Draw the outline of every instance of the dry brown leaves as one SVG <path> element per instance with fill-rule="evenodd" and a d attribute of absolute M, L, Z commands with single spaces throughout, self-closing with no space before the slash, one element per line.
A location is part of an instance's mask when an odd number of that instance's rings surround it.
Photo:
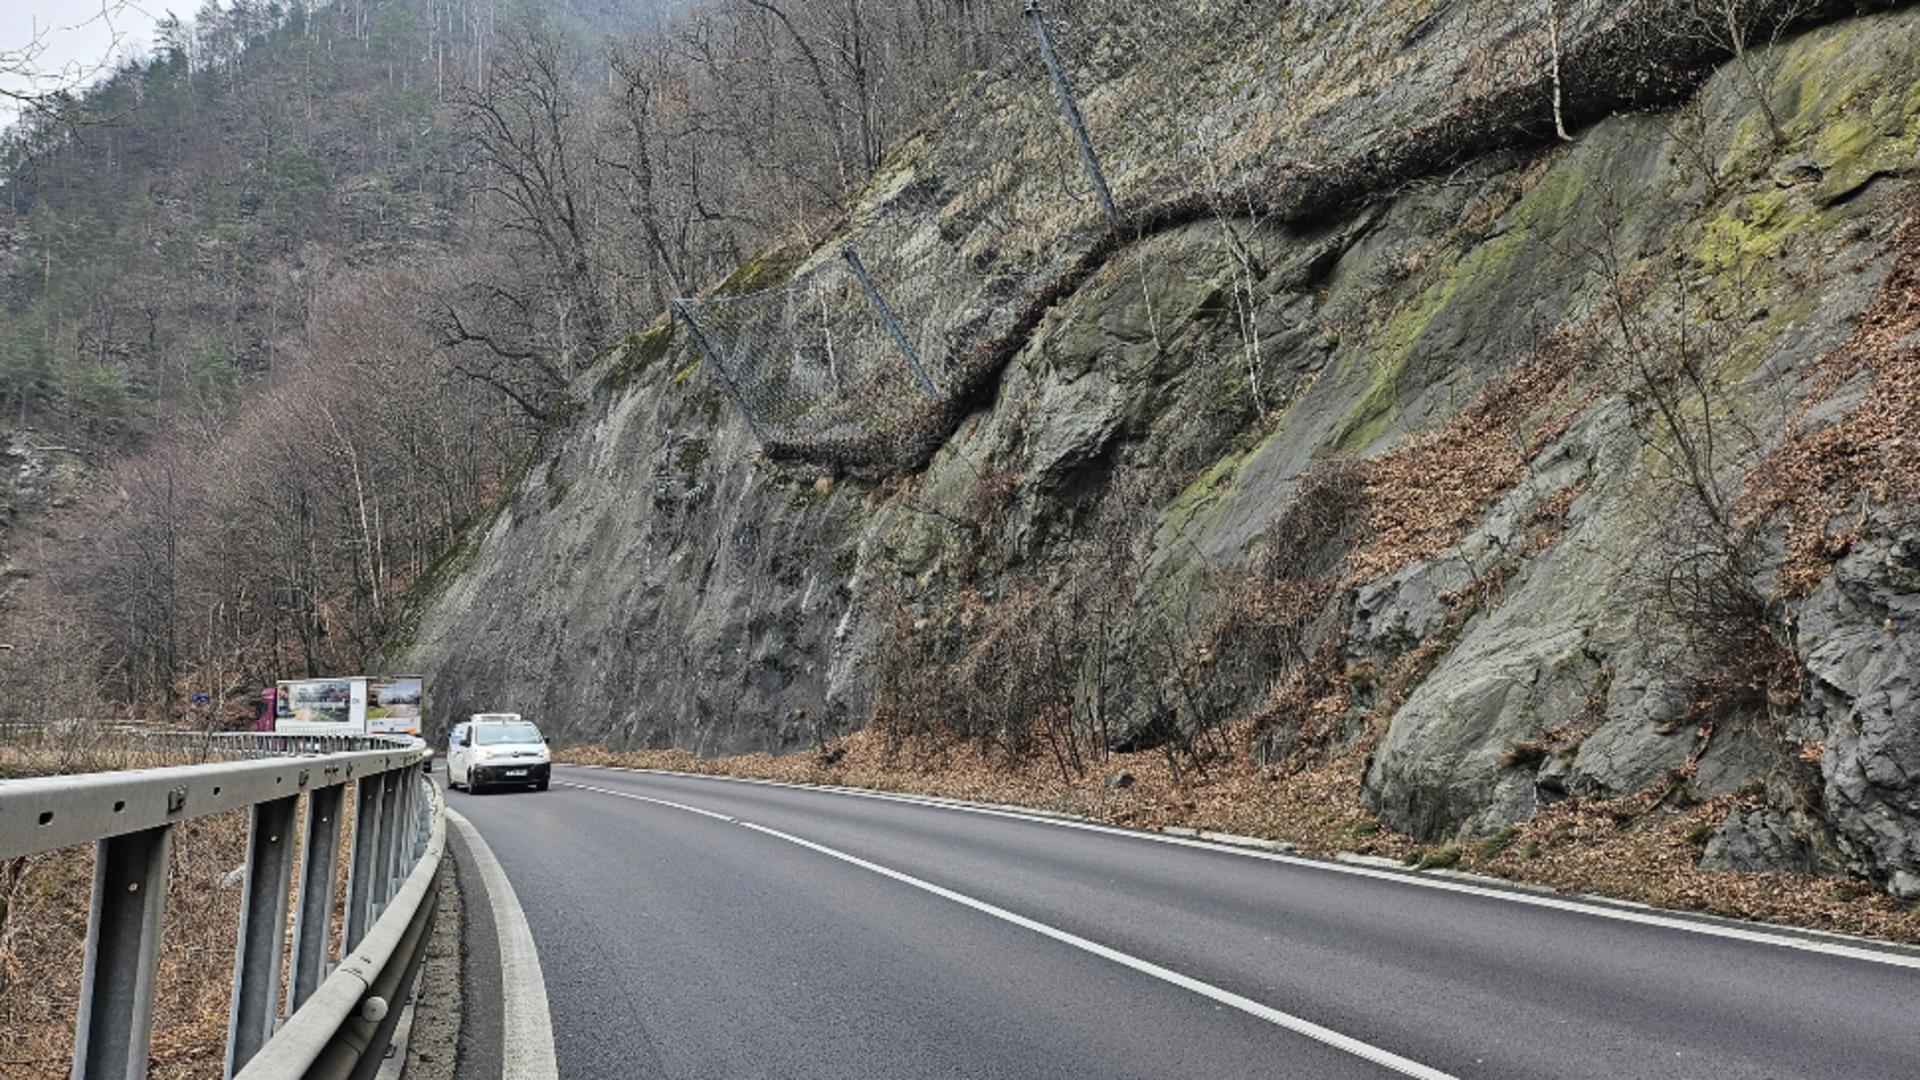
<path fill-rule="evenodd" d="M 1463 867 L 1573 892 L 1599 894 L 1676 909 L 1863 935 L 1910 943 L 1920 942 L 1920 910 L 1857 883 L 1800 874 L 1758 874 L 1699 870 L 1699 839 L 1744 803 L 1739 796 L 1727 795 L 1682 811 L 1657 810 L 1667 792 L 1658 789 L 1604 802 L 1569 801 L 1546 809 L 1518 828 L 1504 849 L 1488 857 L 1468 849 Z"/>
<path fill-rule="evenodd" d="M 1827 575 L 1834 561 L 1848 550 L 1869 506 L 1920 500 L 1920 195 L 1910 196 L 1907 215 L 1890 242 L 1896 261 L 1852 335 L 1820 360 L 1818 379 L 1784 445 L 1758 471 L 1741 511 L 1742 521 L 1751 525 L 1782 515 L 1787 523 L 1789 547 L 1781 581 L 1790 592 L 1803 595 Z M 1836 421 L 1814 429 L 1798 427 L 1810 409 L 1863 371 L 1872 379 L 1864 401 Z"/>
<path fill-rule="evenodd" d="M 595 747 L 561 751 L 561 761 L 848 786 L 1009 804 L 1080 814 L 1100 821 L 1148 829 L 1181 826 L 1282 840 L 1314 855 L 1348 851 L 1406 859 L 1422 851 L 1415 839 L 1392 832 L 1359 806 L 1360 786 L 1375 724 L 1359 744 L 1291 775 L 1252 764 L 1244 755 L 1215 764 L 1204 779 L 1185 769 L 1177 778 L 1157 751 L 1110 756 L 1103 769 L 1067 783 L 1041 754 L 1013 762 L 949 740 L 919 740 L 890 755 L 879 734 L 857 731 L 834 744 L 835 754 L 779 756 L 757 754 L 711 759 L 676 750 L 612 752 Z M 1659 809 L 1667 792 L 1658 789 L 1606 803 L 1570 800 L 1548 808 L 1517 829 L 1504 849 L 1486 854 L 1464 848 L 1460 867 L 1568 891 L 1598 894 L 1668 907 L 1920 943 L 1920 910 L 1845 883 L 1808 876 L 1708 872 L 1697 869 L 1699 829 L 1717 825 L 1739 801 L 1730 796 L 1680 812 Z M 1135 778 L 1128 788 L 1108 789 L 1105 775 L 1124 770 Z"/>
<path fill-rule="evenodd" d="M 1349 558 L 1348 571 L 1351 582 L 1371 581 L 1435 555 L 1452 545 L 1499 499 L 1525 478 L 1529 463 L 1565 432 L 1586 401 L 1563 402 L 1574 375 L 1579 371 L 1600 323 L 1598 315 L 1576 328 L 1556 332 L 1515 368 L 1482 391 L 1474 403 L 1440 427 L 1366 463 L 1369 500 L 1368 543 Z"/>

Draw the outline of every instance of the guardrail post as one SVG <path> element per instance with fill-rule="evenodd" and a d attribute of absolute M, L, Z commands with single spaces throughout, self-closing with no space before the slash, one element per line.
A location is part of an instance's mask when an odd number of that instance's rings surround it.
<path fill-rule="evenodd" d="M 397 836 L 397 823 L 401 815 L 402 790 L 393 771 L 389 770 L 380 776 L 380 784 L 383 791 L 376 858 L 373 867 L 373 916 L 376 920 L 394 893 L 393 869 Z"/>
<path fill-rule="evenodd" d="M 349 875 L 345 930 L 342 955 L 350 954 L 358 945 L 373 922 L 378 843 L 384 806 L 384 780 L 379 774 L 363 774 L 356 783 L 356 817 Z"/>
<path fill-rule="evenodd" d="M 325 979 L 336 862 L 340 835 L 340 816 L 344 800 L 344 784 L 314 789 L 308 799 L 299 896 L 293 931 L 290 1011 L 297 1010 Z"/>
<path fill-rule="evenodd" d="M 144 1077 L 147 1072 L 154 986 L 165 901 L 171 825 L 162 825 L 97 842 L 88 930 L 72 1076 L 77 1080 Z"/>
<path fill-rule="evenodd" d="M 252 811 L 235 961 L 225 1071 L 229 1077 L 242 1068 L 271 1036 L 278 1009 L 294 851 L 294 828 L 298 794 L 256 804 Z"/>
<path fill-rule="evenodd" d="M 419 849 L 419 827 L 422 809 L 422 787 L 421 774 L 418 768 L 410 766 L 400 771 L 402 781 L 408 791 L 407 816 L 403 824 L 402 836 L 403 842 L 400 854 L 400 866 L 396 876 L 396 883 L 403 881 L 410 872 Z"/>
<path fill-rule="evenodd" d="M 423 797 L 417 806 L 414 819 L 413 844 L 409 859 L 410 864 L 416 862 L 424 852 L 430 836 L 430 797 Z M 425 764 L 413 772 L 417 791 L 432 784 L 431 764 Z"/>
<path fill-rule="evenodd" d="M 414 811 L 414 798 L 417 785 L 413 781 L 413 768 L 407 767 L 393 772 L 398 794 L 397 810 L 393 826 L 393 842 L 388 874 L 388 898 L 396 893 L 405 876 L 411 855 Z"/>

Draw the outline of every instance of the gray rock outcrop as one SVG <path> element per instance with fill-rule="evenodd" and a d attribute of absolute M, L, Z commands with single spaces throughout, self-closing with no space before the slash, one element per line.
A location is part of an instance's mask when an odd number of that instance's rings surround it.
<path fill-rule="evenodd" d="M 1139 572 L 1124 614 L 1160 635 L 1202 624 L 1261 553 L 1309 471 L 1331 459 L 1379 459 L 1444 429 L 1558 332 L 1606 321 L 1625 272 L 1643 290 L 1641 334 L 1665 341 L 1702 310 L 1717 312 L 1713 403 L 1731 416 L 1716 465 L 1731 491 L 1804 405 L 1807 424 L 1843 410 L 1811 400 L 1819 357 L 1845 338 L 1887 277 L 1920 121 L 1920 16 L 1909 7 L 1816 28 L 1760 55 L 1789 144 L 1774 147 L 1754 120 L 1750 81 L 1723 71 L 1681 115 L 1621 115 L 1593 125 L 1573 145 L 1492 156 L 1309 228 L 1203 221 L 1135 242 L 1051 311 L 978 408 L 921 472 L 880 483 L 806 473 L 756 458 L 753 437 L 683 341 L 644 335 L 574 390 L 583 407 L 425 599 L 399 663 L 429 675 L 434 730 L 462 712 L 509 707 L 535 715 L 562 741 L 723 752 L 802 749 L 867 721 L 892 645 L 943 641 L 1016 588 L 1044 592 L 1111 569 L 1086 521 L 1120 476 L 1146 495 L 1145 524 L 1122 545 Z M 1688 710 L 1702 674 L 1646 586 L 1683 521 L 1668 463 L 1602 331 L 1588 360 L 1510 435 L 1516 447 L 1552 424 L 1510 484 L 1431 550 L 1372 579 L 1345 581 L 1317 624 L 1337 627 L 1336 663 L 1375 672 L 1424 656 L 1367 764 L 1361 799 L 1389 825 L 1428 840 L 1466 838 L 1524 819 L 1552 800 L 1630 794 L 1687 770 L 1699 797 L 1765 788 L 1768 806 L 1740 811 L 1707 845 L 1708 867 L 1860 870 L 1899 892 L 1920 893 L 1920 538 L 1887 516 L 1794 611 L 1795 649 L 1810 679 L 1787 736 L 1733 718 L 1703 737 Z M 1168 684 L 1184 674 L 1144 632 L 1121 644 L 1097 677 L 1125 744 L 1167 735 Z M 1816 819 L 1795 818 L 1776 763 L 1819 743 Z M 1358 145 L 1383 121 L 1346 102 L 1325 137 Z M 910 157 L 856 216 L 885 214 L 918 165 Z M 1336 740 L 1360 739 L 1377 693 L 1358 690 Z M 1412 54 L 1437 64 L 1452 45 L 1414 43 Z M 1306 744 L 1287 730 L 1266 743 L 1290 753 Z M 1341 577 L 1347 552 L 1333 551 L 1322 571 Z"/>

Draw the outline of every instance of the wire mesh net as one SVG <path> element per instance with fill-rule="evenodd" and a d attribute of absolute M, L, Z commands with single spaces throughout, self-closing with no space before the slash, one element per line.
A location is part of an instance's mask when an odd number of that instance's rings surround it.
<path fill-rule="evenodd" d="M 764 439 L 791 442 L 859 437 L 897 421 L 909 406 L 929 399 L 855 272 L 843 257 L 829 256 L 778 286 L 754 292 L 679 303 L 680 312 L 697 327 L 698 344 Z"/>
<path fill-rule="evenodd" d="M 1280 7 L 1264 0 L 1199 0 L 1178 4 L 1118 0 L 1053 0 L 1039 10 L 1118 205 L 1137 206 L 1198 189 L 1225 192 L 1282 164 L 1328 161 L 1364 152 L 1370 140 L 1418 126 L 1451 104 L 1547 72 L 1555 47 L 1590 32 L 1602 19 L 1634 5 L 1583 0 L 1512 2 L 1400 0 L 1361 4 L 1311 0 Z"/>
<path fill-rule="evenodd" d="M 927 125 L 893 150 L 841 233 L 787 284 L 763 292 L 687 303 L 684 308 L 712 343 L 711 355 L 761 435 L 791 457 L 834 463 L 833 448 L 892 442 L 980 382 L 981 368 L 1006 359 L 985 346 L 1005 341 L 1039 297 L 1088 251 L 1157 204 L 1200 193 L 1225 213 L 1246 211 L 1231 200 L 1289 169 L 1340 169 L 1475 99 L 1520 86 L 1527 108 L 1548 115 L 1547 77 L 1566 45 L 1642 8 L 1685 6 L 1690 0 L 1650 0 L 1608 5 L 1592 0 L 1384 0 L 1301 0 L 1281 8 L 1265 0 L 1037 0 L 1021 14 L 981 22 L 976 50 L 989 60 Z M 907 344 L 901 348 L 837 250 L 855 248 Z M 936 391 L 930 398 L 906 358 L 919 360 Z M 1076 112 L 1098 173 L 1073 135 Z M 1103 181 L 1119 213 L 1110 218 L 1096 189 Z"/>

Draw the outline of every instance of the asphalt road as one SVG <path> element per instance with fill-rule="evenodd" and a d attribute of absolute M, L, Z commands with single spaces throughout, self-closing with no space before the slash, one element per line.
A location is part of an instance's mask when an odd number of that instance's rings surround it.
<path fill-rule="evenodd" d="M 524 909 L 544 974 L 560 1076 L 572 1078 L 1268 1077 L 1341 1078 L 1427 1072 L 1462 1077 L 1920 1078 L 1920 973 L 1910 952 L 1897 964 L 1722 935 L 1636 921 L 1338 869 L 1017 818 L 809 790 L 560 766 L 549 793 L 449 795 L 493 849 Z"/>

